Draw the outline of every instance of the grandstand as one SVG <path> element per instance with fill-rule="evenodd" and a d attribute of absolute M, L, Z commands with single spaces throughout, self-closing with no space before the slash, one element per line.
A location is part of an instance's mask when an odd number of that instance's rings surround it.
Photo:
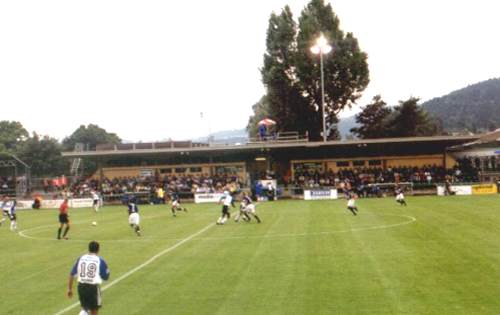
<path fill-rule="evenodd" d="M 64 156 L 71 159 L 80 159 L 96 162 L 99 170 L 91 177 L 97 182 L 113 181 L 120 184 L 134 182 L 133 186 L 142 183 L 141 187 L 147 187 L 175 182 L 187 191 L 193 191 L 192 182 L 199 188 L 201 182 L 211 181 L 223 184 L 234 181 L 239 186 L 248 188 L 260 179 L 276 179 L 278 184 L 289 194 L 297 193 L 302 194 L 301 187 L 338 186 L 338 181 L 346 178 L 361 182 L 366 187 L 381 183 L 402 182 L 410 182 L 435 190 L 435 183 L 444 182 L 445 176 L 455 174 L 451 171 L 457 164 L 457 159 L 446 149 L 479 140 L 480 136 L 444 136 L 353 140 L 318 142 L 308 141 L 306 136 L 294 135 L 285 137 L 277 137 L 263 141 L 252 139 L 246 144 L 218 145 L 186 141 L 178 142 L 144 143 L 97 146 L 93 151 L 63 152 Z"/>

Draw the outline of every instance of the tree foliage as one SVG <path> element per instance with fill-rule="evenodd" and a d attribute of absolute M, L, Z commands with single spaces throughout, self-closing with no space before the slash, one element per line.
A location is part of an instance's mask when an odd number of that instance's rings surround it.
<path fill-rule="evenodd" d="M 330 126 L 329 138 L 338 138 L 338 132 L 336 126 L 338 121 L 337 115 L 340 110 L 353 105 L 369 82 L 369 75 L 366 54 L 360 50 L 357 41 L 351 33 L 344 34 L 339 27 L 339 21 L 334 13 L 330 4 L 324 4 L 322 0 L 312 0 L 303 10 L 298 23 L 293 18 L 290 8 L 286 6 L 279 15 L 274 13 L 270 15 L 266 43 L 266 51 L 264 55 L 264 65 L 261 70 L 262 80 L 266 88 L 265 100 L 267 105 L 268 116 L 277 122 L 276 131 L 298 131 L 302 133 L 309 132 L 311 139 L 320 139 L 322 128 L 322 111 L 319 57 L 312 54 L 309 49 L 314 44 L 317 37 L 322 33 L 334 47 L 334 52 L 324 57 L 325 89 L 325 103 L 327 122 Z M 256 119 L 251 118 L 247 127 L 249 131 L 255 130 Z M 258 116 L 255 110 L 260 108 L 254 107 L 254 117 Z"/>
<path fill-rule="evenodd" d="M 82 125 L 77 129 L 68 137 L 63 140 L 63 145 L 66 150 L 72 150 L 75 148 L 75 144 L 80 143 L 84 144 L 87 149 L 94 150 L 98 144 L 117 144 L 121 143 L 121 139 L 114 133 L 108 133 L 105 129 L 101 128 L 98 125 L 90 124 L 88 126 Z"/>
<path fill-rule="evenodd" d="M 436 123 L 427 113 L 424 108 L 418 105 L 419 98 L 411 97 L 405 101 L 400 101 L 398 106 L 396 106 L 389 120 L 389 124 L 388 128 L 390 136 L 395 137 L 429 136 L 436 135 L 438 132 L 438 127 Z"/>
<path fill-rule="evenodd" d="M 24 141 L 19 147 L 17 153 L 20 158 L 31 167 L 31 174 L 36 177 L 51 176 L 56 176 L 63 175 L 68 169 L 68 162 L 61 156 L 62 146 L 56 139 L 45 136 L 40 137 L 37 133 L 33 133 L 33 135 Z"/>
<path fill-rule="evenodd" d="M 300 82 L 309 106 L 316 106 L 320 111 L 321 101 L 320 66 L 319 57 L 311 53 L 310 47 L 314 45 L 316 39 L 322 34 L 333 47 L 333 51 L 329 54 L 324 56 L 325 92 L 325 101 L 327 124 L 334 124 L 338 122 L 337 115 L 342 109 L 351 108 L 369 83 L 369 73 L 367 61 L 367 54 L 361 51 L 357 40 L 352 33 L 345 34 L 339 27 L 340 21 L 333 11 L 331 4 L 327 4 L 322 0 L 312 0 L 302 12 L 299 21 L 299 30 L 297 40 L 297 76 Z M 319 136 L 322 125 L 317 123 L 310 127 L 311 136 L 315 138 Z M 334 132 L 327 136 L 334 139 L 339 136 L 335 128 Z"/>
<path fill-rule="evenodd" d="M 355 116 L 356 123 L 360 126 L 351 129 L 351 132 L 358 137 L 363 139 L 378 138 L 382 138 L 388 136 L 389 132 L 388 127 L 388 118 L 391 113 L 391 109 L 387 107 L 387 104 L 382 99 L 380 95 L 373 96 L 373 101 L 362 109 L 364 110 Z"/>
<path fill-rule="evenodd" d="M 431 136 L 442 133 L 442 125 L 441 121 L 430 116 L 423 107 L 418 105 L 419 98 L 411 97 L 407 100 L 399 102 L 399 105 L 392 108 L 388 107 L 379 95 L 373 98 L 371 103 L 364 107 L 363 111 L 356 115 L 356 123 L 360 126 L 350 129 L 359 138 L 365 139 L 391 137 Z"/>
<path fill-rule="evenodd" d="M 253 111 L 254 115 L 250 116 L 249 121 L 247 126 L 247 130 L 250 135 L 256 135 L 258 132 L 258 122 L 263 119 L 269 116 L 269 103 L 267 99 L 267 96 L 263 96 L 259 101 L 252 106 Z"/>
<path fill-rule="evenodd" d="M 24 128 L 20 122 L 14 121 L 0 121 L 0 152 L 5 151 L 10 153 L 14 153 L 17 149 L 17 148 L 29 135 L 28 131 Z"/>

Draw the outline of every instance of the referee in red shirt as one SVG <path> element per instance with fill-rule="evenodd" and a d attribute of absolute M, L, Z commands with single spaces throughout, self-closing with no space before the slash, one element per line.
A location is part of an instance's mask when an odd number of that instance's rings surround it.
<path fill-rule="evenodd" d="M 68 200 L 69 199 L 65 198 L 59 209 L 59 221 L 60 225 L 58 231 L 57 239 L 61 239 L 61 234 L 63 226 L 66 226 L 63 235 L 63 239 L 68 239 L 67 236 L 66 236 L 70 228 L 70 225 L 68 211 Z"/>

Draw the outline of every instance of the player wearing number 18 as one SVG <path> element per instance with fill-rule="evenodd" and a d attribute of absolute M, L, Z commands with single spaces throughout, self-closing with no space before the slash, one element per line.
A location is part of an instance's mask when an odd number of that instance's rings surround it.
<path fill-rule="evenodd" d="M 101 306 L 101 298 L 100 285 L 103 280 L 108 280 L 109 278 L 110 272 L 106 263 L 98 254 L 99 250 L 99 243 L 95 241 L 91 241 L 88 246 L 89 253 L 78 258 L 71 271 L 68 284 L 68 290 L 67 294 L 70 299 L 73 295 L 72 291 L 74 278 L 77 278 L 78 286 L 78 294 L 82 310 L 79 315 L 87 315 L 85 314 L 97 315 L 98 311 Z"/>

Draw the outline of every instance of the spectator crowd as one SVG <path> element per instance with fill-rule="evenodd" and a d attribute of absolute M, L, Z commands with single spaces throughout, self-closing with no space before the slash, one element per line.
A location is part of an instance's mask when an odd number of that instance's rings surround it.
<path fill-rule="evenodd" d="M 245 185 L 238 176 L 229 174 L 221 174 L 210 176 L 204 174 L 202 175 L 170 176 L 158 177 L 160 176 L 144 177 L 130 177 L 104 178 L 102 181 L 94 178 L 90 178 L 78 181 L 69 188 L 70 192 L 75 196 L 80 196 L 87 195 L 92 191 L 99 191 L 104 196 L 111 196 L 132 193 L 149 193 L 154 194 L 160 188 L 167 192 L 174 191 L 180 194 L 206 193 L 221 192 L 228 186 L 234 186 L 236 190 Z"/>
<path fill-rule="evenodd" d="M 337 172 L 330 170 L 326 171 L 321 171 L 312 169 L 302 170 L 295 170 L 294 177 L 289 183 L 285 179 L 285 184 L 291 184 L 297 187 L 306 187 L 310 188 L 327 186 L 340 188 L 346 181 L 356 187 L 361 185 L 366 186 L 373 184 L 396 183 L 401 183 L 405 182 L 423 186 L 427 185 L 431 186 L 437 183 L 442 183 L 449 179 L 454 182 L 475 182 L 479 180 L 479 172 L 472 160 L 465 158 L 457 161 L 457 165 L 451 169 L 447 169 L 443 167 L 432 165 L 421 167 L 412 167 L 376 168 L 362 168 L 342 169 Z"/>

